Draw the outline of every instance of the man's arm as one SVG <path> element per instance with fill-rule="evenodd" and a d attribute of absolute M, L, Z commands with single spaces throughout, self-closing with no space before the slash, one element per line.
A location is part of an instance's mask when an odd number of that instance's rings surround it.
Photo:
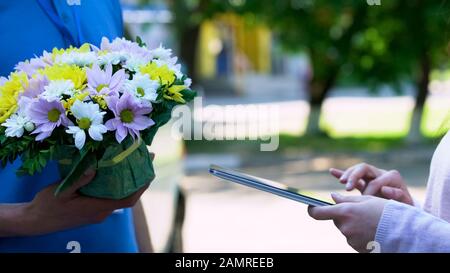
<path fill-rule="evenodd" d="M 10 205 L 0 205 L 0 237 L 4 237 L 23 236 L 30 234 L 28 233 L 34 233 L 30 229 L 37 226 L 31 223 L 31 219 L 27 219 L 26 214 L 26 204 L 12 204 Z"/>
<path fill-rule="evenodd" d="M 54 193 L 58 183 L 51 185 L 39 192 L 31 202 L 19 204 L 0 204 L 0 237 L 23 236 L 28 236 L 45 234 L 76 227 L 87 224 L 100 223 L 115 210 L 122 208 L 133 207 L 147 187 L 145 187 L 129 197 L 119 200 L 112 200 L 93 198 L 79 195 L 77 192 L 79 188 L 89 183 L 95 176 L 95 170 L 88 170 L 84 174 L 72 187 L 56 197 Z"/>

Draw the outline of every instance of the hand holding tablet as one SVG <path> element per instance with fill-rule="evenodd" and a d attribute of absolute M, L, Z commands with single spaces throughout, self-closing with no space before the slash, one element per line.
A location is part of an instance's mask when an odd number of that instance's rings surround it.
<path fill-rule="evenodd" d="M 243 185 L 254 188 L 277 195 L 299 202 L 312 206 L 323 206 L 334 205 L 326 201 L 317 199 L 307 195 L 299 193 L 302 192 L 297 189 L 286 186 L 286 185 L 269 180 L 253 176 L 246 174 L 233 170 L 223 168 L 215 165 L 211 165 L 209 171 L 212 174 L 223 179 L 237 183 Z"/>

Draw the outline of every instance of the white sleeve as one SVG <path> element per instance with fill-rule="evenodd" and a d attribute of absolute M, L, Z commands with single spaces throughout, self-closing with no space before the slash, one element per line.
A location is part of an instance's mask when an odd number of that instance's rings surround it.
<path fill-rule="evenodd" d="M 381 252 L 450 252 L 450 223 L 447 222 L 430 214 L 418 208 L 391 200 L 386 205 L 378 225 L 375 240 L 380 244 Z"/>
<path fill-rule="evenodd" d="M 413 199 L 413 203 L 414 207 L 421 209 L 423 209 L 423 206 L 421 202 L 415 198 L 411 198 Z"/>

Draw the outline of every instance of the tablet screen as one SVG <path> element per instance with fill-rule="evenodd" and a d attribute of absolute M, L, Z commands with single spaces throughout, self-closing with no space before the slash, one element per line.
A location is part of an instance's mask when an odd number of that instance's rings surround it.
<path fill-rule="evenodd" d="M 210 166 L 210 173 L 221 178 L 244 185 L 275 194 L 284 197 L 313 206 L 318 206 L 333 205 L 330 202 L 316 198 L 305 192 L 295 188 L 287 186 L 287 185 L 266 179 L 247 174 L 233 170 L 227 169 L 214 165 Z"/>

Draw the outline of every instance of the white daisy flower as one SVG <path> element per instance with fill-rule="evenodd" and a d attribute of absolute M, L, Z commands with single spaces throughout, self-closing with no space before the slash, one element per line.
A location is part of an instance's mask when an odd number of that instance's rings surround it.
<path fill-rule="evenodd" d="M 132 80 L 126 80 L 125 85 L 125 90 L 133 94 L 136 98 L 141 99 L 152 102 L 156 101 L 157 95 L 157 90 L 159 86 L 158 81 L 151 80 L 148 76 L 138 73 L 134 75 Z"/>
<path fill-rule="evenodd" d="M 183 73 L 181 71 L 181 66 L 180 64 L 177 64 L 173 65 L 169 65 L 169 69 L 171 69 L 175 74 L 178 79 L 181 79 L 183 77 Z"/>
<path fill-rule="evenodd" d="M 126 63 L 130 56 L 128 53 L 120 51 L 112 51 L 114 52 L 109 52 L 105 54 L 101 55 L 98 56 L 98 64 L 103 66 L 104 65 L 113 64 L 111 65 L 116 65 L 122 63 Z"/>
<path fill-rule="evenodd" d="M 184 81 L 183 85 L 187 87 L 185 88 L 190 88 L 192 84 L 192 79 L 190 78 L 186 78 Z"/>
<path fill-rule="evenodd" d="M 159 66 L 162 66 L 167 65 L 169 69 L 173 71 L 175 73 L 176 77 L 180 79 L 183 75 L 181 71 L 181 65 L 177 63 L 178 58 L 176 57 L 172 57 L 172 51 L 171 49 L 167 49 L 160 45 L 159 47 L 154 49 L 150 51 L 151 55 L 155 59 L 151 61 L 154 62 Z"/>
<path fill-rule="evenodd" d="M 78 126 L 69 126 L 66 132 L 73 135 L 75 142 L 75 146 L 80 150 L 83 148 L 86 140 L 86 129 L 91 138 L 96 141 L 103 141 L 103 134 L 107 132 L 107 129 L 105 125 L 103 125 L 103 117 L 107 112 L 101 112 L 98 104 L 95 104 L 91 102 L 82 102 L 77 100 L 71 108 L 72 115 L 77 119 Z"/>
<path fill-rule="evenodd" d="M 2 85 L 9 80 L 5 77 L 1 76 L 0 79 L 0 85 Z"/>
<path fill-rule="evenodd" d="M 138 72 L 140 67 L 148 63 L 148 61 L 142 58 L 131 56 L 131 57 L 127 59 L 125 64 L 122 66 L 125 68 L 129 70 L 129 71 Z"/>
<path fill-rule="evenodd" d="M 58 63 L 63 63 L 73 65 L 82 66 L 80 67 L 87 66 L 88 66 L 94 63 L 97 59 L 95 52 L 66 52 L 61 55 L 57 56 L 55 62 Z"/>
<path fill-rule="evenodd" d="M 173 62 L 173 60 L 174 58 L 176 63 L 176 57 L 172 58 L 171 55 L 172 55 L 172 51 L 171 49 L 167 49 L 165 48 L 160 44 L 161 45 L 157 48 L 150 50 L 150 52 L 153 58 L 166 62 Z"/>
<path fill-rule="evenodd" d="M 26 131 L 30 132 L 30 131 L 34 130 L 35 126 L 34 125 L 28 117 L 20 113 L 16 113 L 12 115 L 2 124 L 0 124 L 4 127 L 6 127 L 5 134 L 8 137 L 15 137 L 19 138 L 23 136 L 24 132 Z"/>
<path fill-rule="evenodd" d="M 44 86 L 44 92 L 40 95 L 48 101 L 58 100 L 62 98 L 63 95 L 67 95 L 72 96 L 74 92 L 75 88 L 74 83 L 70 80 L 54 80 L 49 83 L 45 88 Z"/>

